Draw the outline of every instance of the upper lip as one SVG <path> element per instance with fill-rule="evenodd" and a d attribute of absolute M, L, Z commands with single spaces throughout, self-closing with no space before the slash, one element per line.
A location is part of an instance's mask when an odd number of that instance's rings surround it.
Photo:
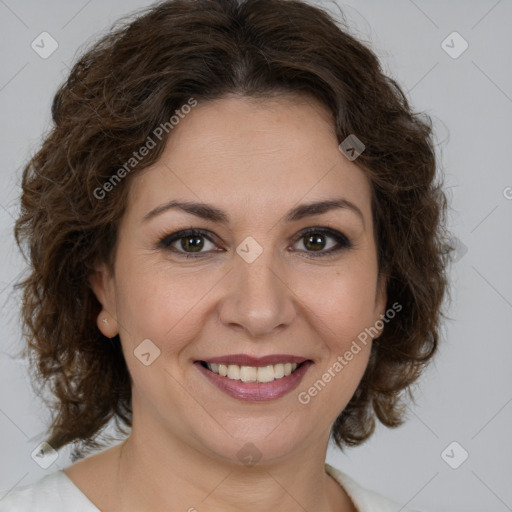
<path fill-rule="evenodd" d="M 252 366 L 256 367 L 265 366 L 283 363 L 295 363 L 300 364 L 308 360 L 308 358 L 285 354 L 276 354 L 259 357 L 250 356 L 245 354 L 235 354 L 210 358 L 201 360 L 208 363 L 214 363 L 227 365 Z"/>

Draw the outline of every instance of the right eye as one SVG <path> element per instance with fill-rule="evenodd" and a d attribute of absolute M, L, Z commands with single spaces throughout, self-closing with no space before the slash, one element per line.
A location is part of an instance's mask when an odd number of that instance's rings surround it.
<path fill-rule="evenodd" d="M 209 243 L 214 246 L 210 236 L 208 236 L 208 232 L 196 229 L 187 229 L 163 237 L 158 244 L 160 248 L 164 248 L 187 258 L 201 257 L 205 254 L 213 251 L 201 251 L 205 246 L 204 238 L 207 240 L 206 245 Z M 179 241 L 178 247 L 174 246 Z"/>

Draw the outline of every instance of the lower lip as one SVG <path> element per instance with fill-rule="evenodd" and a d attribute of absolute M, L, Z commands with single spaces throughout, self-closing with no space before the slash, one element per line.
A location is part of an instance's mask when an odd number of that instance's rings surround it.
<path fill-rule="evenodd" d="M 250 401 L 268 401 L 277 399 L 289 393 L 298 386 L 309 368 L 313 363 L 310 361 L 306 361 L 292 373 L 288 376 L 265 383 L 256 383 L 258 382 L 245 383 L 239 380 L 233 380 L 215 373 L 202 366 L 200 362 L 195 363 L 196 367 L 217 387 L 228 395 L 239 400 Z"/>

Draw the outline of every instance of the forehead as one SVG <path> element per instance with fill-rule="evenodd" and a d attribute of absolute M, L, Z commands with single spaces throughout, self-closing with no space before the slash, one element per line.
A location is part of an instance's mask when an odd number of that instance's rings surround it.
<path fill-rule="evenodd" d="M 370 216 L 371 189 L 369 180 L 364 172 L 339 151 L 332 113 L 317 101 L 306 96 L 287 95 L 273 98 L 259 99 L 235 96 L 198 104 L 174 127 L 158 162 L 132 177 L 128 210 L 141 216 L 159 203 L 175 198 L 213 203 L 228 211 L 241 213 L 249 210 L 261 214 L 271 208 L 275 211 L 299 203 L 340 196 L 357 203 L 365 216 Z"/>

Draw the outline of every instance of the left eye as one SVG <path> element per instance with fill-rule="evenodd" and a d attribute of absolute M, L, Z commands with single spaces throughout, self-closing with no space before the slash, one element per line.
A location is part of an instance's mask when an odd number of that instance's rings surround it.
<path fill-rule="evenodd" d="M 185 230 L 166 236 L 160 240 L 159 247 L 170 250 L 176 253 L 183 255 L 187 258 L 201 257 L 203 255 L 213 251 L 218 252 L 215 248 L 216 246 L 206 231 L 198 230 Z M 341 233 L 332 229 L 320 228 L 312 228 L 305 232 L 299 233 L 296 245 L 301 242 L 305 248 L 305 252 L 310 253 L 318 253 L 313 257 L 322 257 L 351 247 L 351 243 L 347 237 Z M 325 241 L 329 239 L 335 241 L 330 243 Z M 211 245 L 210 249 L 207 244 Z"/>
<path fill-rule="evenodd" d="M 302 242 L 309 256 L 314 257 L 323 257 L 332 255 L 344 250 L 350 249 L 352 245 L 351 241 L 346 236 L 340 232 L 329 228 L 315 227 L 302 232 L 298 236 L 298 242 Z M 334 244 L 325 242 L 326 239 L 334 240 Z"/>

